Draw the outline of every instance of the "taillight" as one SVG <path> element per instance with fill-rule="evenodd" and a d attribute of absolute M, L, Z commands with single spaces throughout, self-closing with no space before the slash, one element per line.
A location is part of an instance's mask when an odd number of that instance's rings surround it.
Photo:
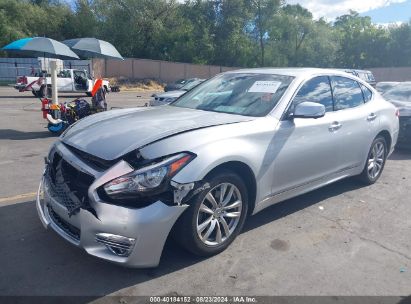
<path fill-rule="evenodd" d="M 397 108 L 395 112 L 396 117 L 400 117 L 400 110 Z"/>

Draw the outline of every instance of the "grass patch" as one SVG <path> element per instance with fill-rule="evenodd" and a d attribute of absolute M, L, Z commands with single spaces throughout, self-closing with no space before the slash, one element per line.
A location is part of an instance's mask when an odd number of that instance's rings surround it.
<path fill-rule="evenodd" d="M 152 79 L 131 79 L 124 77 L 119 77 L 115 78 L 108 78 L 109 81 L 111 86 L 120 86 L 120 90 L 125 91 L 162 91 L 164 88 L 165 84 L 164 84 Z"/>

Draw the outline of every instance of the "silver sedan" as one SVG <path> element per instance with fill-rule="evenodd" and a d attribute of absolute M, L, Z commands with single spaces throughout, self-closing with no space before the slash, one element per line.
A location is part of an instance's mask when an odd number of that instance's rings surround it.
<path fill-rule="evenodd" d="M 247 218 L 269 206 L 347 177 L 355 176 L 360 182 L 374 184 L 382 174 L 386 158 L 392 153 L 397 140 L 399 127 L 397 110 L 391 103 L 387 102 L 367 83 L 352 75 L 334 70 L 308 69 L 249 69 L 223 73 L 201 84 L 169 105 L 163 106 L 108 111 L 82 119 L 68 129 L 51 148 L 46 160 L 46 166 L 38 192 L 37 207 L 41 222 L 71 243 L 102 259 L 130 267 L 152 267 L 158 265 L 164 244 L 170 232 L 180 244 L 193 253 L 204 256 L 214 255 L 226 249 L 241 231 Z"/>
<path fill-rule="evenodd" d="M 183 86 L 178 90 L 168 91 L 163 93 L 157 94 L 153 94 L 151 99 L 149 103 L 150 106 L 158 106 L 168 104 L 174 101 L 179 97 L 191 90 L 201 83 L 205 81 L 205 79 L 196 79 L 189 82 Z"/>

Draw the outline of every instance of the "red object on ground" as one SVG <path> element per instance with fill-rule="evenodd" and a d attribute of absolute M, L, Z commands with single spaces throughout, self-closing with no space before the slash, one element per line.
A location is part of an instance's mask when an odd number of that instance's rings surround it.
<path fill-rule="evenodd" d="M 94 85 L 92 90 L 91 94 L 93 97 L 101 86 L 102 88 L 103 83 L 102 79 L 97 79 Z"/>
<path fill-rule="evenodd" d="M 41 110 L 43 114 L 43 118 L 46 119 L 47 119 L 47 116 L 49 108 L 49 99 L 45 98 L 41 99 L 42 106 Z"/>

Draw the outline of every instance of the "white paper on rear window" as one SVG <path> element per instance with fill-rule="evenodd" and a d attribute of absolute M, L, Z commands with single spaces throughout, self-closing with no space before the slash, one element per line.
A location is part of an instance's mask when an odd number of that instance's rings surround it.
<path fill-rule="evenodd" d="M 248 92 L 259 93 L 276 93 L 280 86 L 281 86 L 281 82 L 275 81 L 256 81 L 250 88 L 248 91 Z"/>

